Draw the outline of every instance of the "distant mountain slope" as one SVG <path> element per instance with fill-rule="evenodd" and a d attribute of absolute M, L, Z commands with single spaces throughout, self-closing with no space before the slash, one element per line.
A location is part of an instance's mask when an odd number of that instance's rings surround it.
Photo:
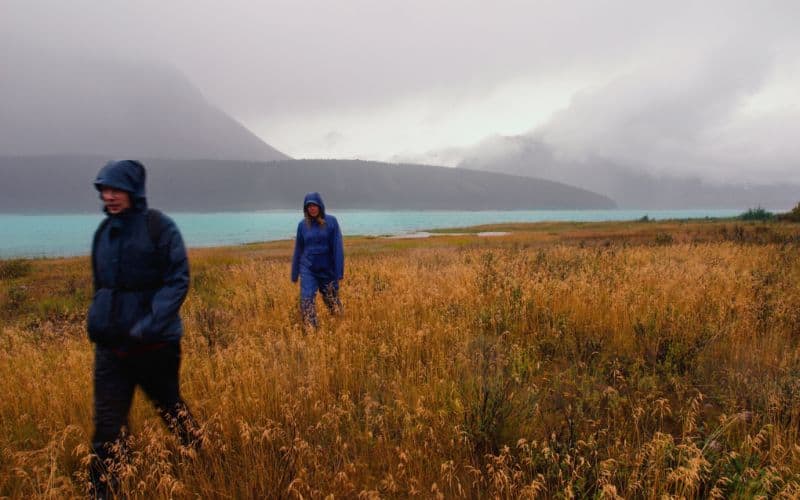
<path fill-rule="evenodd" d="M 141 156 L 182 159 L 208 158 L 265 161 L 289 158 L 264 142 L 239 123 L 211 104 L 176 70 L 159 64 L 80 60 L 38 53 L 26 58 L 0 57 L 0 155 L 98 155 L 116 157 L 134 157 Z"/>
<path fill-rule="evenodd" d="M 601 158 L 589 158 L 579 162 L 561 159 L 549 145 L 527 135 L 496 138 L 489 155 L 478 149 L 459 164 L 459 168 L 541 178 L 562 182 L 607 195 L 612 198 L 623 208 L 663 209 L 678 208 L 747 208 L 760 206 L 773 209 L 785 209 L 793 207 L 800 198 L 800 186 L 787 183 L 753 185 L 741 183 L 713 184 L 688 176 L 658 176 L 645 172 L 630 165 L 624 165 Z"/>
<path fill-rule="evenodd" d="M 330 206 L 335 208 L 500 210 L 507 209 L 590 209 L 613 208 L 616 204 L 605 196 L 559 183 L 537 179 L 451 168 L 339 160 L 294 160 L 267 162 L 152 160 L 144 160 L 148 170 L 148 195 L 153 205 L 168 210 L 197 211 L 221 211 L 298 208 L 305 192 L 320 191 Z M 46 157 L 0 157 L 0 212 L 84 212 L 97 210 L 100 205 L 90 183 L 106 159 L 98 157 L 50 156 Z"/>

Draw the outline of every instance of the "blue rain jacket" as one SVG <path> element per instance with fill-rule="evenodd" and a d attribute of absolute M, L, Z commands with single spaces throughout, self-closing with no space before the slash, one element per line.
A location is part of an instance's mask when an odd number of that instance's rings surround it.
<path fill-rule="evenodd" d="M 95 294 L 87 317 L 87 327 L 90 339 L 100 345 L 125 350 L 143 344 L 178 341 L 183 333 L 179 310 L 186 296 L 189 285 L 189 266 L 185 248 L 177 226 L 170 218 L 156 211 L 149 216 L 160 216 L 157 242 L 148 227 L 147 203 L 145 195 L 145 170 L 141 163 L 130 160 L 108 162 L 99 172 L 94 184 L 99 191 L 103 185 L 131 192 L 132 208 L 120 214 L 108 216 L 96 232 L 92 248 L 92 260 Z"/>
<path fill-rule="evenodd" d="M 291 273 L 291 280 L 295 283 L 301 273 L 310 273 L 322 277 L 329 281 L 342 280 L 344 272 L 344 255 L 342 235 L 338 222 L 334 216 L 325 214 L 325 206 L 319 193 L 311 192 L 305 196 L 303 205 L 304 209 L 310 204 L 317 204 L 320 208 L 320 213 L 326 222 L 323 226 L 314 221 L 308 224 L 305 219 L 298 223 Z"/>

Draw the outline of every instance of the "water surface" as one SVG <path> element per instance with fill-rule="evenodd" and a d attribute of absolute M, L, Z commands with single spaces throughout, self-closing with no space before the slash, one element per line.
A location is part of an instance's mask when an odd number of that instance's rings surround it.
<path fill-rule="evenodd" d="M 332 211 L 337 217 L 345 235 L 395 235 L 426 230 L 499 223 L 553 221 L 599 221 L 634 220 L 646 215 L 652 219 L 672 219 L 712 217 L 728 217 L 740 214 L 742 209 L 685 210 L 616 210 L 453 211 L 396 211 L 350 210 Z M 89 254 L 92 234 L 104 216 L 99 213 L 95 215 L 0 215 L 0 257 L 45 257 L 84 255 Z M 169 213 L 178 225 L 188 246 L 199 247 L 270 241 L 293 238 L 301 215 L 299 211 L 281 211 L 204 213 Z"/>

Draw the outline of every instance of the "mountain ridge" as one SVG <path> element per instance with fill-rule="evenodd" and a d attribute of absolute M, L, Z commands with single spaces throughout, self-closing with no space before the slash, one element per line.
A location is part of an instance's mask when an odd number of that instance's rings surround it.
<path fill-rule="evenodd" d="M 403 209 L 504 210 L 527 209 L 590 209 L 615 208 L 615 202 L 607 197 L 561 183 L 510 175 L 434 166 L 394 164 L 355 160 L 279 160 L 267 162 L 204 160 L 144 159 L 148 174 L 148 197 L 152 205 L 168 210 L 212 212 L 217 211 L 243 211 L 299 207 L 305 192 L 320 191 L 331 206 L 358 209 Z M 91 182 L 107 158 L 95 156 L 47 156 L 0 157 L 0 175 L 5 181 L 0 187 L 0 213 L 91 212 L 97 210 L 98 202 Z"/>
<path fill-rule="evenodd" d="M 602 194 L 614 199 L 621 208 L 650 209 L 695 208 L 744 208 L 760 206 L 779 210 L 792 208 L 800 197 L 800 185 L 785 184 L 710 183 L 694 176 L 658 175 L 633 166 L 598 157 L 586 158 L 580 161 L 562 159 L 557 151 L 544 142 L 533 137 L 523 136 L 507 136 L 495 139 L 491 154 L 482 153 L 480 149 L 475 150 L 459 163 L 457 168 L 509 174 L 557 181 Z"/>

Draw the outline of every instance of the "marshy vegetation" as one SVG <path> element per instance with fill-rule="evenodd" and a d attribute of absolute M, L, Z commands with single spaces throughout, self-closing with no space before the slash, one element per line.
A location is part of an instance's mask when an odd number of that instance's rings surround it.
<path fill-rule="evenodd" d="M 118 470 L 129 498 L 352 497 L 689 497 L 798 497 L 800 488 L 800 225 L 774 222 L 714 221 L 678 222 L 643 221 L 625 223 L 505 225 L 490 229 L 512 232 L 507 236 L 444 235 L 425 240 L 348 239 L 343 318 L 323 316 L 320 331 L 304 334 L 299 323 L 296 288 L 288 281 L 290 242 L 191 251 L 193 284 L 183 312 L 186 328 L 182 382 L 185 397 L 204 424 L 204 444 L 200 453 L 180 450 L 148 405 L 136 400 L 132 414 L 131 454 Z M 84 313 L 91 295 L 88 258 L 0 262 L 0 381 L 0 497 L 67 497 L 83 495 L 91 420 L 91 348 L 84 334 Z"/>

